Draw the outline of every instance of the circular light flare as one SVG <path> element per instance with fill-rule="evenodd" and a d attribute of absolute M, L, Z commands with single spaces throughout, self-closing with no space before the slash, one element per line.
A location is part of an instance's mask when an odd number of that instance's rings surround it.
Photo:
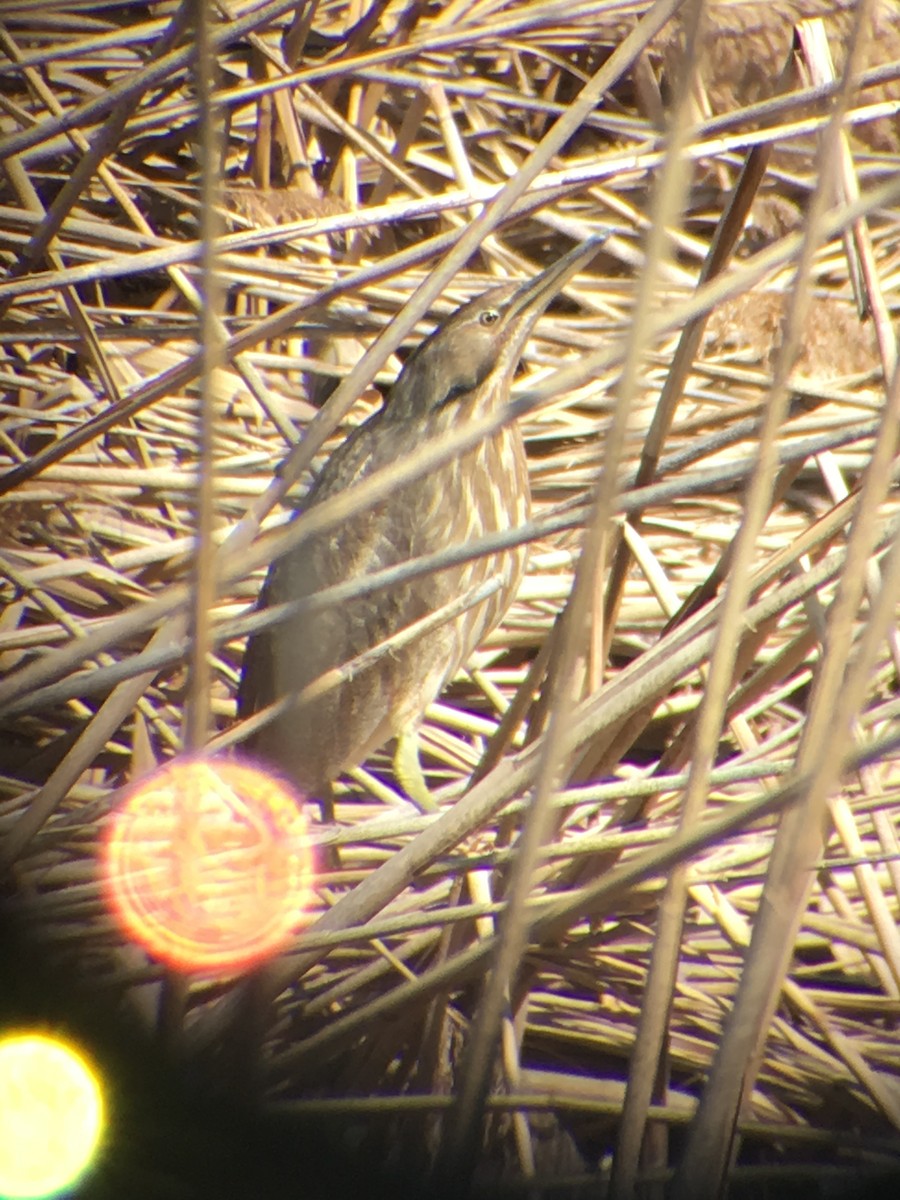
<path fill-rule="evenodd" d="M 121 807 L 115 811 L 105 849 L 105 873 L 109 901 L 128 935 L 152 954 L 178 970 L 213 975 L 237 973 L 276 953 L 306 914 L 310 902 L 313 867 L 306 820 L 292 791 L 261 768 L 232 760 L 189 760 L 172 762 L 135 787 Z"/>
<path fill-rule="evenodd" d="M 58 1039 L 38 1033 L 17 1033 L 0 1037 L 0 1196 L 9 1199 L 48 1197 L 74 1186 L 91 1164 L 100 1143 L 105 1123 L 105 1107 L 101 1086 L 93 1069 L 82 1055 Z"/>

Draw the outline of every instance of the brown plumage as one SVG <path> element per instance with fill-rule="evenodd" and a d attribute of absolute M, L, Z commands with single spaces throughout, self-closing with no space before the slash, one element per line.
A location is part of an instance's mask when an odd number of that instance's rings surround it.
<path fill-rule="evenodd" d="M 245 717 L 306 685 L 497 575 L 502 583 L 498 591 L 463 614 L 386 655 L 311 702 L 297 704 L 259 731 L 250 747 L 253 753 L 278 765 L 308 793 L 320 796 L 341 771 L 356 766 L 393 735 L 399 738 L 397 765 L 404 788 L 423 809 L 432 807 L 410 741 L 425 709 L 501 619 L 515 595 L 525 567 L 526 549 L 518 548 L 443 569 L 315 613 L 294 617 L 249 638 L 239 693 L 239 714 Z M 332 455 L 304 501 L 305 510 L 410 453 L 428 439 L 505 404 L 521 351 L 537 319 L 559 287 L 596 253 L 595 242 L 576 249 L 527 284 L 501 284 L 459 308 L 411 354 L 385 405 L 347 437 Z M 386 499 L 287 553 L 271 566 L 259 601 L 263 607 L 311 596 L 324 588 L 525 522 L 531 509 L 528 475 L 521 433 L 514 422 L 460 457 L 391 493 Z"/>

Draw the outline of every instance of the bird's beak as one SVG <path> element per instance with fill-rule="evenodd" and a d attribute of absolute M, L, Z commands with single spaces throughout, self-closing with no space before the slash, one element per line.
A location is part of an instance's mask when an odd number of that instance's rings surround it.
<path fill-rule="evenodd" d="M 532 313 L 537 316 L 566 283 L 589 263 L 610 235 L 611 230 L 581 243 L 519 288 L 511 300 L 505 314 L 507 322 L 524 313 Z"/>

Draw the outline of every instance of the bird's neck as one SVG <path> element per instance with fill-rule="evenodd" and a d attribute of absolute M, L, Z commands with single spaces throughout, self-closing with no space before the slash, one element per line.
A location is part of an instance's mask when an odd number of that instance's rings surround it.
<path fill-rule="evenodd" d="M 414 419 L 426 419 L 430 428 L 436 432 L 459 427 L 464 423 L 476 420 L 496 411 L 506 403 L 509 397 L 509 387 L 499 387 L 489 378 L 475 387 L 464 392 L 449 390 L 436 402 L 429 403 L 424 412 L 421 404 L 422 393 L 417 390 L 415 382 L 406 383 L 400 378 L 387 402 L 384 419 L 403 424 Z"/>

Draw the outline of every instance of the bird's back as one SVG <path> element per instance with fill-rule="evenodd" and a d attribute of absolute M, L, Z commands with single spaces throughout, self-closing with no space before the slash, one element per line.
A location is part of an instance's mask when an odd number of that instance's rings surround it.
<path fill-rule="evenodd" d="M 243 717 L 303 688 L 450 602 L 497 572 L 503 579 L 501 590 L 458 622 L 448 622 L 362 668 L 307 703 L 300 703 L 260 731 L 250 749 L 281 767 L 303 787 L 314 792 L 415 721 L 505 612 L 520 582 L 526 556 L 522 549 L 472 561 L 287 620 L 248 641 L 238 707 Z M 298 546 L 271 567 L 260 602 L 269 605 L 307 598 L 325 589 L 524 521 L 529 510 L 526 464 L 520 432 L 514 425 L 430 475 L 396 488 L 387 498 Z M 306 510 L 413 451 L 422 438 L 423 428 L 386 421 L 383 408 L 355 431 L 331 456 L 305 502 Z M 496 491 L 512 471 L 519 496 L 513 521 Z M 435 415 L 426 434 L 433 437 L 461 417 L 459 412 Z"/>

